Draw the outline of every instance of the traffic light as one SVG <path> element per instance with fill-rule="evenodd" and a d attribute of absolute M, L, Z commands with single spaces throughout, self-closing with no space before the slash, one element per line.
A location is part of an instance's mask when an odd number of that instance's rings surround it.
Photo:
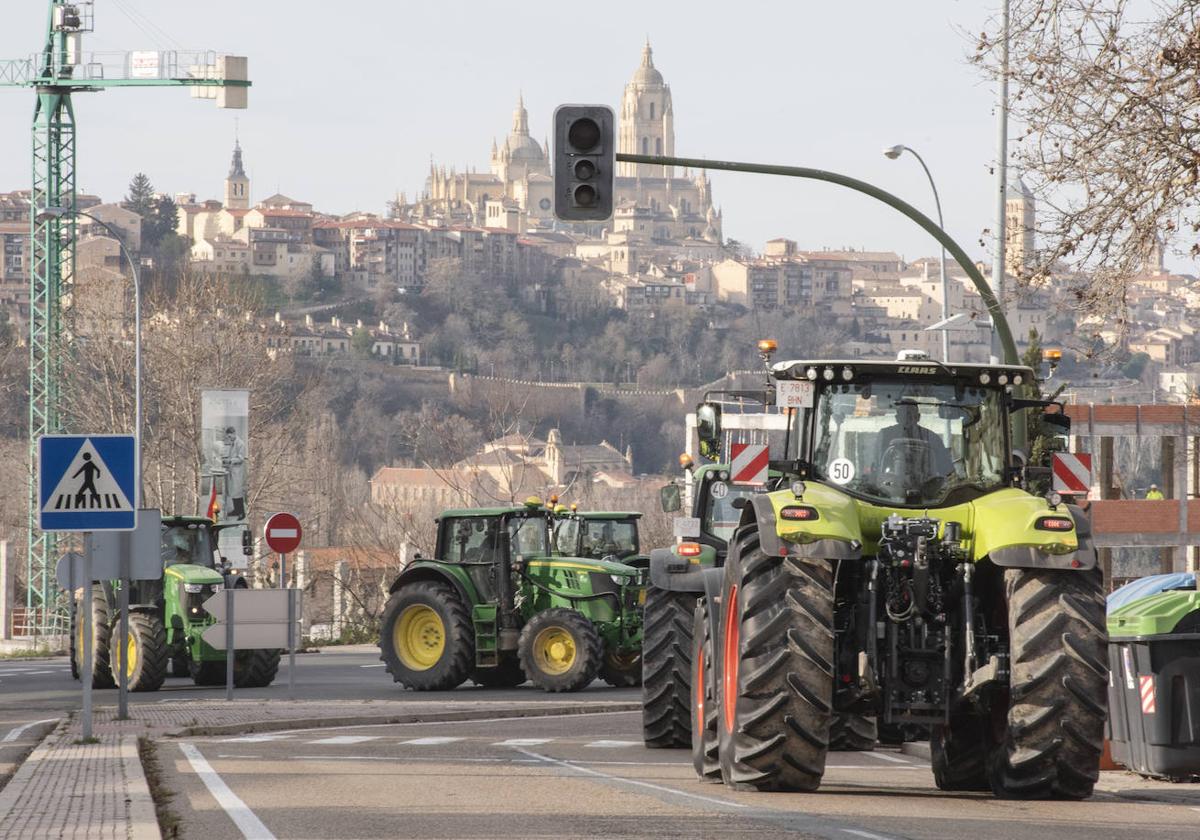
<path fill-rule="evenodd" d="M 597 221 L 609 219 L 613 213 L 614 155 L 614 115 L 612 109 L 603 105 L 561 105 L 554 113 L 554 171 L 555 215 L 563 221 Z"/>

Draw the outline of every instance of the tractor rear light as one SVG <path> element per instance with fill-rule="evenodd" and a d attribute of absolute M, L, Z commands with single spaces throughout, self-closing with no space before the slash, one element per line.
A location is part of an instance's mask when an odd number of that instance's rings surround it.
<path fill-rule="evenodd" d="M 700 544 L 693 542 L 683 542 L 678 545 L 676 549 L 678 555 L 686 557 L 695 557 L 701 554 L 702 548 Z"/>
<path fill-rule="evenodd" d="M 790 506 L 780 509 L 780 518 L 793 521 L 811 521 L 819 519 L 819 513 L 815 508 L 808 506 Z"/>
<path fill-rule="evenodd" d="M 1063 517 L 1043 517 L 1036 522 L 1035 527 L 1040 530 L 1063 532 L 1073 530 L 1074 526 L 1074 522 L 1071 518 Z"/>

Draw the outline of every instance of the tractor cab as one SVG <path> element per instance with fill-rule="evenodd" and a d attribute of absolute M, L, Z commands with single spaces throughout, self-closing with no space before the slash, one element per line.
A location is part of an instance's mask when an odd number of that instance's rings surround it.
<path fill-rule="evenodd" d="M 636 567 L 644 567 L 649 560 L 641 551 L 639 535 L 639 521 L 643 515 L 639 512 L 593 511 L 585 512 L 573 511 L 568 514 L 560 514 L 554 529 L 554 550 L 558 555 L 601 560 L 613 560 Z"/>

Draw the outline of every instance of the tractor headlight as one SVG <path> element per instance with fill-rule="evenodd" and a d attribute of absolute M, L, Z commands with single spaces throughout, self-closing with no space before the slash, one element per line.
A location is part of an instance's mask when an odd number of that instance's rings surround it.
<path fill-rule="evenodd" d="M 202 584 L 185 583 L 184 588 L 185 592 L 190 593 L 202 593 L 204 588 Z"/>
<path fill-rule="evenodd" d="M 621 575 L 609 575 L 612 581 L 619 586 L 625 586 L 631 584 L 631 579 L 625 576 Z"/>

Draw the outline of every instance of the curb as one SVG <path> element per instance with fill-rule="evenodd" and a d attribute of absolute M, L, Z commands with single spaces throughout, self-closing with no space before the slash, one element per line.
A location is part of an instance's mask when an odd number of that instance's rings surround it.
<path fill-rule="evenodd" d="M 126 805 L 130 831 L 128 840 L 161 840 L 155 805 L 151 796 L 138 750 L 136 735 L 125 735 L 121 737 L 120 747 L 127 792 Z"/>
<path fill-rule="evenodd" d="M 233 735 L 310 728 L 328 728 L 388 724 L 431 723 L 492 719 L 527 718 L 568 715 L 581 715 L 639 711 L 643 708 L 640 702 L 614 703 L 603 706 L 589 706 L 480 709 L 431 713 L 380 714 L 337 717 L 296 718 L 216 725 L 201 725 L 182 728 L 164 733 L 166 737 L 174 738 L 196 736 Z"/>
<path fill-rule="evenodd" d="M 931 748 L 929 742 L 907 742 L 900 745 L 900 753 L 920 758 L 931 761 Z"/>

